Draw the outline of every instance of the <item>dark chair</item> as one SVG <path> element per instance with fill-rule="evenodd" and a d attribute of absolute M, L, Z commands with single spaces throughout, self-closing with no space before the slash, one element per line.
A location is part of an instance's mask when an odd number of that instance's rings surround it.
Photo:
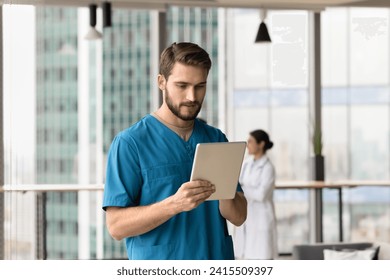
<path fill-rule="evenodd" d="M 358 242 L 354 243 L 332 243 L 334 244 L 321 243 L 301 245 L 295 245 L 293 248 L 292 257 L 296 260 L 324 260 L 324 256 L 323 251 L 324 249 L 337 250 L 341 251 L 342 250 L 363 250 L 374 246 L 374 244 L 369 242 Z"/>

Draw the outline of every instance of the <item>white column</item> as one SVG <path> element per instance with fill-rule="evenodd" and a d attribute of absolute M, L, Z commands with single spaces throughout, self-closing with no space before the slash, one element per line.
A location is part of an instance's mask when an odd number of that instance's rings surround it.
<path fill-rule="evenodd" d="M 151 103 L 151 111 L 154 111 L 158 109 L 162 103 L 162 95 L 158 87 L 157 80 L 157 76 L 159 72 L 159 60 L 161 52 L 167 47 L 166 38 L 166 10 L 159 10 L 157 11 L 151 11 L 151 22 L 152 20 L 151 29 L 151 36 L 150 40 L 151 44 L 151 49 L 152 51 L 150 60 L 151 66 L 151 96 L 152 94 Z"/>
<path fill-rule="evenodd" d="M 150 48 L 151 52 L 150 61 L 151 69 L 150 73 L 151 103 L 151 111 L 156 111 L 159 106 L 159 98 L 160 92 L 157 83 L 157 76 L 159 72 L 159 49 L 160 51 L 159 44 L 159 11 L 150 11 L 151 24 L 150 29 Z"/>
<path fill-rule="evenodd" d="M 96 184 L 103 184 L 103 168 L 104 164 L 103 153 L 103 40 L 98 40 L 94 43 L 96 43 L 96 117 L 96 163 L 95 161 L 96 167 Z M 104 253 L 103 229 L 104 227 L 104 213 L 102 209 L 102 205 L 103 201 L 102 192 L 98 191 L 96 193 L 96 259 L 103 259 Z M 104 32 L 102 25 L 102 17 L 101 13 L 98 13 L 98 22 L 97 27 Z"/>
<path fill-rule="evenodd" d="M 78 10 L 78 184 L 89 184 L 90 180 L 89 159 L 89 46 L 89 42 L 82 37 L 87 33 L 89 25 L 89 11 L 83 7 Z M 79 191 L 78 196 L 78 259 L 90 259 L 90 224 L 89 220 L 90 216 L 90 206 L 89 191 Z"/>
<path fill-rule="evenodd" d="M 218 72 L 219 70 L 218 77 L 218 126 L 222 131 L 226 132 L 227 126 L 227 118 L 226 120 L 227 110 L 227 84 L 228 78 L 227 80 L 226 61 L 226 50 L 227 46 L 226 39 L 227 41 L 226 30 L 226 8 L 218 8 L 218 39 L 219 37 L 218 44 L 218 63 L 219 67 Z"/>
<path fill-rule="evenodd" d="M 227 119 L 225 120 L 226 126 L 226 132 L 228 136 L 230 141 L 236 139 L 232 139 L 232 136 L 235 136 L 235 126 L 234 128 L 235 120 L 235 113 L 233 101 L 234 85 L 235 76 L 234 75 L 234 69 L 233 65 L 229 65 L 229 62 L 234 62 L 234 36 L 228 36 L 233 33 L 234 27 L 235 14 L 233 9 L 227 9 L 225 13 L 226 22 L 225 27 L 226 36 L 225 40 L 227 48 L 226 51 L 226 61 L 225 65 L 226 71 L 226 90 L 225 94 L 226 104 L 226 113 Z M 229 33 L 227 32 L 229 29 Z"/>

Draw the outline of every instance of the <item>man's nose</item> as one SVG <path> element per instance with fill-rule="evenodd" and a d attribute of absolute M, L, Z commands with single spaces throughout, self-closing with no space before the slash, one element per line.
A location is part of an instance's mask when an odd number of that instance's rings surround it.
<path fill-rule="evenodd" d="M 187 100 L 191 101 L 195 101 L 196 94 L 195 93 L 195 88 L 193 87 L 189 87 L 187 91 L 186 98 Z"/>

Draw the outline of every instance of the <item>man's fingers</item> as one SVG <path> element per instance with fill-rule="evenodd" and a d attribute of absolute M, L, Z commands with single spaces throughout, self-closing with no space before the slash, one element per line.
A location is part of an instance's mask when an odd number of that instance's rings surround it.
<path fill-rule="evenodd" d="M 179 202 L 185 212 L 196 208 L 199 204 L 203 202 L 215 192 L 215 185 L 214 185 L 207 181 L 198 180 L 194 181 L 188 182 L 182 185 L 177 194 L 177 199 L 182 202 Z"/>
<path fill-rule="evenodd" d="M 202 185 L 194 186 L 183 189 L 183 191 L 187 194 L 185 195 L 190 197 L 195 196 L 199 194 L 208 193 L 210 192 L 210 196 L 214 191 L 215 193 L 215 185 L 209 184 L 205 185 Z"/>
<path fill-rule="evenodd" d="M 193 180 L 195 181 L 190 181 L 185 184 L 188 184 L 189 189 L 190 188 L 195 188 L 205 186 L 211 186 L 212 184 L 211 182 L 204 180 Z"/>

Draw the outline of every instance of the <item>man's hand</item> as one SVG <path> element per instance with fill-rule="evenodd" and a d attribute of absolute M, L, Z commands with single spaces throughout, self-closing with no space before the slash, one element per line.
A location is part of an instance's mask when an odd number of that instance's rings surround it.
<path fill-rule="evenodd" d="M 177 212 L 178 213 L 191 210 L 195 208 L 209 197 L 215 192 L 215 186 L 210 183 L 210 182 L 202 180 L 198 180 L 194 181 L 190 181 L 182 184 L 176 193 L 172 196 L 170 198 Z"/>

